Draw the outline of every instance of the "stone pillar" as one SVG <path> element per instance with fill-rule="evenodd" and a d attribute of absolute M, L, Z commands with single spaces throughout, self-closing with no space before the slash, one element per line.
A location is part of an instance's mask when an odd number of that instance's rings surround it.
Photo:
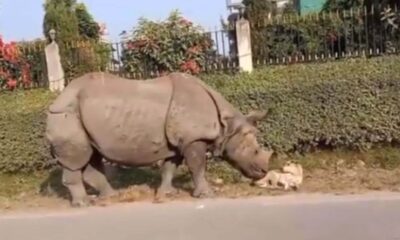
<path fill-rule="evenodd" d="M 55 35 L 56 33 L 54 29 L 50 29 L 49 34 L 51 41 L 52 42 L 45 47 L 45 52 L 47 68 L 48 77 L 49 83 L 49 87 L 50 91 L 54 92 L 55 91 L 61 91 L 64 89 L 65 81 L 64 76 L 64 72 L 61 63 L 61 59 L 58 45 L 55 40 Z"/>
<path fill-rule="evenodd" d="M 253 68 L 252 52 L 251 45 L 250 25 L 249 21 L 243 18 L 240 18 L 236 23 L 236 32 L 237 46 L 239 62 L 239 66 L 242 72 L 243 71 L 248 72 L 252 72 Z"/>

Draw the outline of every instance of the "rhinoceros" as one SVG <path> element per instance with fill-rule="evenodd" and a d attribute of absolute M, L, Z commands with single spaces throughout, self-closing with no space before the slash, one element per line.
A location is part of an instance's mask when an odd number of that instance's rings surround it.
<path fill-rule="evenodd" d="M 75 79 L 61 92 L 48 108 L 47 115 L 46 134 L 53 156 L 62 168 L 62 183 L 69 190 L 72 206 L 79 207 L 90 205 L 84 186 L 84 181 L 97 190 L 101 196 L 112 196 L 115 192 L 104 175 L 104 161 L 136 167 L 150 166 L 162 161 L 161 173 L 162 181 L 156 192 L 156 199 L 174 192 L 172 181 L 175 169 L 184 162 L 190 171 L 194 185 L 192 196 L 196 198 L 204 198 L 214 196 L 205 177 L 207 153 L 211 152 L 227 161 L 247 177 L 256 180 L 263 178 L 268 170 L 269 153 L 261 147 L 257 140 L 257 122 L 266 117 L 267 111 L 253 111 L 245 116 L 222 96 L 198 77 L 183 73 L 174 73 L 161 77 L 144 80 L 129 80 L 110 73 L 92 72 Z"/>

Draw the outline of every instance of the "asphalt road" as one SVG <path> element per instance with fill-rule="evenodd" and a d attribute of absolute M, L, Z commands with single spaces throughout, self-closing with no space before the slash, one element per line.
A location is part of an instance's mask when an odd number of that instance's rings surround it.
<path fill-rule="evenodd" d="M 0 216 L 0 240 L 137 240 L 190 240 L 194 239 L 209 240 L 268 240 L 304 240 L 400 240 L 400 194 L 378 193 L 360 196 L 306 195 L 294 195 L 282 197 L 266 197 L 236 200 L 208 200 L 192 202 L 173 202 L 161 204 L 143 203 L 126 204 L 103 208 L 95 208 L 38 213 L 10 214 Z"/>

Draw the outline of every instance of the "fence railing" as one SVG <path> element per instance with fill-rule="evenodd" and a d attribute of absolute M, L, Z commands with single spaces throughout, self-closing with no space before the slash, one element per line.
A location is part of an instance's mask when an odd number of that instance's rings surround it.
<path fill-rule="evenodd" d="M 239 59 L 251 56 L 254 66 L 308 62 L 320 62 L 345 58 L 350 58 L 363 56 L 370 57 L 386 54 L 400 54 L 400 10 L 396 7 L 375 6 L 369 9 L 363 8 L 328 13 L 324 12 L 311 14 L 305 16 L 291 15 L 276 16 L 257 23 L 250 22 L 250 34 L 246 33 L 241 34 L 241 30 L 230 25 L 224 29 L 204 33 L 205 37 L 210 40 L 211 45 L 200 56 L 194 64 L 199 73 L 211 73 L 215 72 L 234 73 L 239 71 L 241 67 Z M 145 79 L 163 75 L 166 71 L 150 57 L 133 61 L 129 40 L 116 43 L 94 42 L 90 41 L 69 43 L 59 43 L 61 58 L 67 84 L 72 79 L 87 72 L 96 71 L 107 71 L 131 79 Z M 39 41 L 34 43 L 22 43 L 18 45 L 21 59 L 25 67 L 20 68 L 3 63 L 0 55 L 0 67 L 10 67 L 9 71 L 13 78 L 17 78 L 23 74 L 28 74 L 31 81 L 30 85 L 25 87 L 48 87 L 45 52 L 46 42 Z M 251 41 L 251 47 L 241 48 Z M 238 43 L 237 36 L 241 37 L 242 45 Z M 183 70 L 175 66 L 176 70 Z M 28 65 L 29 71 L 25 70 Z M 0 73 L 0 84 L 2 82 Z"/>
<path fill-rule="evenodd" d="M 24 87 L 33 88 L 39 88 L 48 86 L 48 81 L 46 65 L 45 48 L 45 41 L 37 41 L 39 42 L 27 43 L 22 43 L 18 45 L 19 53 L 21 61 L 26 63 L 29 67 L 29 75 L 31 81 L 29 85 Z"/>
<path fill-rule="evenodd" d="M 88 72 L 97 71 L 107 71 L 131 79 L 144 79 L 156 77 L 162 75 L 164 70 L 159 68 L 156 62 L 146 59 L 141 60 L 140 64 L 144 66 L 138 70 L 131 66 L 137 63 L 130 60 L 128 56 L 129 50 L 127 47 L 129 42 L 124 41 L 113 43 L 93 41 L 78 41 L 65 43 L 63 42 L 58 42 L 61 60 L 65 76 L 66 84 L 76 77 Z M 45 52 L 47 41 L 37 41 L 35 42 L 28 42 L 18 43 L 18 63 L 4 62 L 0 54 L 0 72 L 2 72 L 2 65 L 6 66 L 9 78 L 16 79 L 21 79 L 24 70 L 29 69 L 24 73 L 29 75 L 30 83 L 26 84 L 19 81 L 17 87 L 31 88 L 46 87 L 48 86 L 47 66 Z M 201 60 L 195 61 L 198 65 L 200 73 L 222 72 L 231 73 L 238 71 L 238 58 L 232 46 L 235 37 L 230 30 L 214 30 L 216 31 L 205 32 L 204 36 L 209 39 L 211 44 L 201 56 Z M 3 83 L 0 89 L 8 87 L 4 80 L 0 77 L 0 82 Z"/>
<path fill-rule="evenodd" d="M 235 72 L 239 70 L 238 65 L 238 60 L 234 45 L 234 36 L 231 30 L 216 30 L 214 31 L 207 32 L 203 34 L 210 40 L 212 44 L 209 49 L 202 54 L 202 59 L 198 61 L 201 73 L 224 72 L 226 73 L 231 72 Z M 108 48 L 112 49 L 112 55 L 107 69 L 108 71 L 130 79 L 139 79 L 155 77 L 159 76 L 163 74 L 163 70 L 158 67 L 151 59 L 142 59 L 141 63 L 142 67 L 138 70 L 132 67 L 127 53 L 129 50 L 129 40 L 115 43 L 110 43 Z"/>
<path fill-rule="evenodd" d="M 251 36 L 253 57 L 256 65 L 283 64 L 287 64 L 301 62 L 317 62 L 335 59 L 365 56 L 370 57 L 385 54 L 392 54 L 399 53 L 400 45 L 399 17 L 400 13 L 397 7 L 392 8 L 380 6 L 374 6 L 370 9 L 364 8 L 352 9 L 347 11 L 325 12 L 311 14 L 304 16 L 280 16 L 269 19 L 261 23 L 252 23 L 252 29 Z"/>

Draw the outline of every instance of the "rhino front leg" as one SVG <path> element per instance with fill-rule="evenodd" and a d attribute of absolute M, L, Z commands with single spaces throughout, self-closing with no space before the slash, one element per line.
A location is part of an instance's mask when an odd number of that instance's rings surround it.
<path fill-rule="evenodd" d="M 178 190 L 173 186 L 172 182 L 174 175 L 175 172 L 177 168 L 180 164 L 182 160 L 177 158 L 170 158 L 172 159 L 168 159 L 162 164 L 161 175 L 161 182 L 160 186 L 157 190 L 156 196 L 155 199 L 156 202 L 160 202 L 164 200 L 164 198 L 173 195 L 178 194 Z"/>
<path fill-rule="evenodd" d="M 194 142 L 185 149 L 184 154 L 185 159 L 188 167 L 191 173 L 195 188 L 192 195 L 197 198 L 206 198 L 213 197 L 214 193 L 211 189 L 205 177 L 206 167 L 206 157 L 207 147 L 206 143 L 202 142 Z"/>
<path fill-rule="evenodd" d="M 83 182 L 83 180 L 82 171 L 80 170 L 73 171 L 63 167 L 63 171 L 62 180 L 63 185 L 67 187 L 71 195 L 72 200 L 70 204 L 74 207 L 86 207 L 90 205 L 90 201 L 85 189 Z"/>

